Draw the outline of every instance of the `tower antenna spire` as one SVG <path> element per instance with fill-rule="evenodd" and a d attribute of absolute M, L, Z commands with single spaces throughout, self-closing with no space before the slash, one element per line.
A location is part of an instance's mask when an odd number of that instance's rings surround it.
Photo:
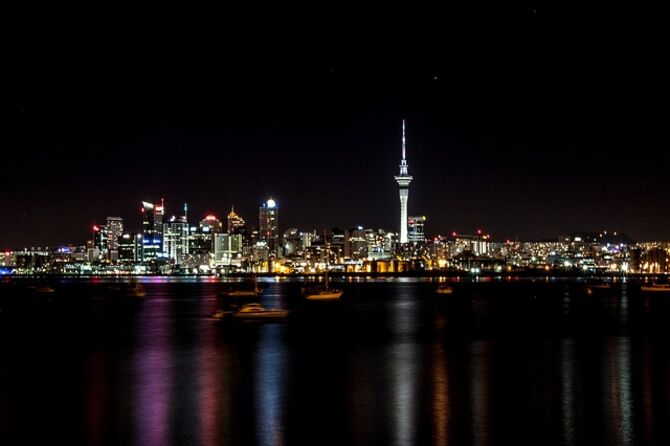
<path fill-rule="evenodd" d="M 402 122 L 402 157 L 403 163 L 406 159 L 406 146 L 405 127 L 405 119 L 403 119 Z"/>

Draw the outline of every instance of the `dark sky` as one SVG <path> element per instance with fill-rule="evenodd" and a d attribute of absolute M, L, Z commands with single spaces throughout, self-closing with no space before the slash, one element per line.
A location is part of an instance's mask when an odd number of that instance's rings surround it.
<path fill-rule="evenodd" d="M 364 226 L 397 230 L 398 198 L 393 176 L 399 168 L 401 119 L 407 119 L 409 172 L 415 177 L 410 190 L 410 214 L 426 214 L 429 234 L 486 229 L 498 240 L 514 238 L 533 240 L 577 230 L 617 229 L 639 240 L 670 239 L 669 166 L 664 53 L 652 25 L 644 27 L 646 12 L 544 9 L 531 5 L 497 10 L 427 10 L 387 19 L 372 13 L 347 22 L 347 11 L 288 21 L 222 14 L 127 21 L 111 19 L 86 24 L 21 18 L 8 33 L 4 64 L 2 134 L 0 248 L 86 241 L 93 221 L 102 222 L 108 214 L 122 216 L 129 230 L 139 227 L 139 201 L 165 198 L 168 213 L 176 213 L 186 200 L 193 220 L 211 212 L 224 215 L 232 204 L 249 223 L 256 223 L 258 205 L 270 195 L 279 202 L 281 229 Z"/>

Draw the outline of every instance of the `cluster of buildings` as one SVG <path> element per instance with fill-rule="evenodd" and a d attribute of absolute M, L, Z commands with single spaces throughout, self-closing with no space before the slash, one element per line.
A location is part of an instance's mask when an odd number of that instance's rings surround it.
<path fill-rule="evenodd" d="M 271 197 L 258 208 L 257 223 L 249 224 L 232 209 L 224 220 L 212 214 L 190 222 L 186 203 L 179 214 L 167 216 L 165 202 L 141 202 L 141 229 L 136 232 L 127 231 L 122 217 L 108 216 L 104 224 L 92 226 L 92 237 L 86 244 L 49 248 L 32 248 L 0 253 L 0 274 L 37 274 L 50 273 L 79 275 L 102 274 L 218 274 L 249 273 L 310 274 L 328 270 L 351 273 L 458 272 L 477 274 L 488 272 L 500 273 L 527 270 L 533 271 L 595 273 L 670 273 L 670 243 L 635 243 L 625 236 L 614 233 L 575 233 L 542 242 L 495 242 L 482 229 L 469 234 L 454 233 L 426 238 L 425 225 L 428 219 L 422 215 L 408 215 L 409 186 L 413 180 L 406 159 L 405 124 L 403 120 L 402 155 L 398 176 L 393 176 L 399 187 L 400 215 L 398 232 L 361 227 L 305 231 L 295 228 L 280 229 L 278 204 Z"/>

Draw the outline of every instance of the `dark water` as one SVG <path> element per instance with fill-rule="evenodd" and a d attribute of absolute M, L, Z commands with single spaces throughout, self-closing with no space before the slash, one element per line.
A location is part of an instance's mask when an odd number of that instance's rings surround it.
<path fill-rule="evenodd" d="M 218 295 L 221 282 L 148 280 L 144 285 L 148 296 L 139 300 L 116 295 L 105 282 L 59 281 L 54 294 L 39 294 L 17 281 L 0 283 L 0 444 L 218 445 L 227 444 L 293 445 L 488 444 L 670 444 L 670 297 L 643 295 L 635 282 L 615 283 L 613 288 L 586 295 L 584 283 L 572 280 L 496 280 L 455 283 L 452 296 L 437 296 L 429 279 L 354 280 L 336 284 L 346 290 L 342 302 L 305 302 L 299 297 L 301 282 L 265 280 L 264 306 L 291 308 L 289 320 L 279 323 L 217 323 L 208 317 L 224 303 Z"/>

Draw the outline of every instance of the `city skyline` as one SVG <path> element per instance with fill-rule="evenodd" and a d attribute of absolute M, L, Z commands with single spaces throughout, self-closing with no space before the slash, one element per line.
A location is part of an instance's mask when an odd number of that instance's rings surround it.
<path fill-rule="evenodd" d="M 490 15 L 482 12 L 431 26 L 412 38 L 384 32 L 384 43 L 373 47 L 364 41 L 335 38 L 316 52 L 283 43 L 278 36 L 239 48 L 221 36 L 180 41 L 180 45 L 148 45 L 144 39 L 92 33 L 86 41 L 72 46 L 59 34 L 40 29 L 22 32 L 6 57 L 8 95 L 1 105 L 6 131 L 1 133 L 0 195 L 3 200 L 0 247 L 57 244 L 86 237 L 91 222 L 104 220 L 108 215 L 134 215 L 136 200 L 166 198 L 171 204 L 188 202 L 194 215 L 225 214 L 233 204 L 241 215 L 252 216 L 259 201 L 271 195 L 283 204 L 282 226 L 291 227 L 367 226 L 396 229 L 398 195 L 392 175 L 397 174 L 398 122 L 407 119 L 413 181 L 408 214 L 427 214 L 426 230 L 435 233 L 483 227 L 500 238 L 536 240 L 575 230 L 619 230 L 638 240 L 670 240 L 670 203 L 666 177 L 670 154 L 665 148 L 664 118 L 656 112 L 658 72 L 650 45 L 614 34 L 604 25 L 566 29 L 559 10 L 501 8 Z"/>

